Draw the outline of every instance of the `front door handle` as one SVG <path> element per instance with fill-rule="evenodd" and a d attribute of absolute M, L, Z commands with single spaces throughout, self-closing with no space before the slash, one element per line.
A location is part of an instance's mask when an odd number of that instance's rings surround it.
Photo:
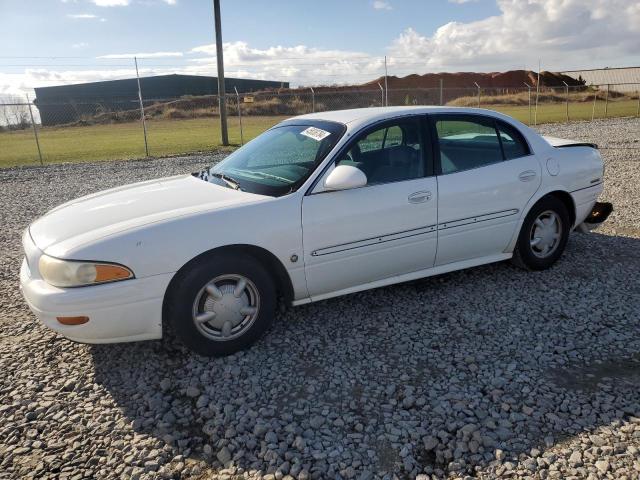
<path fill-rule="evenodd" d="M 520 181 L 525 182 L 531 181 L 531 180 L 535 179 L 536 175 L 537 175 L 535 171 L 533 170 L 528 170 L 520 173 L 518 177 Z"/>
<path fill-rule="evenodd" d="M 408 197 L 408 201 L 413 204 L 422 203 L 430 200 L 433 194 L 429 191 L 420 191 L 418 192 L 413 193 Z"/>

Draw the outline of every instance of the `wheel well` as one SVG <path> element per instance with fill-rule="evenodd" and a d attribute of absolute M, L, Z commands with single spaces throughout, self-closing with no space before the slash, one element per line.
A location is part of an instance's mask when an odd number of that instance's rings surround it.
<path fill-rule="evenodd" d="M 230 254 L 249 255 L 263 265 L 276 282 L 278 293 L 287 302 L 293 301 L 293 286 L 290 278 L 284 266 L 274 254 L 263 248 L 252 245 L 244 244 L 236 244 L 216 248 L 202 253 L 185 264 L 174 276 L 175 278 L 193 263 L 200 261 L 203 257 L 222 252 Z"/>
<path fill-rule="evenodd" d="M 544 196 L 554 196 L 564 204 L 569 214 L 571 227 L 573 227 L 575 223 L 576 219 L 576 211 L 575 204 L 571 196 L 568 192 L 559 190 L 548 193 L 548 194 Z"/>
<path fill-rule="evenodd" d="M 223 252 L 230 254 L 249 255 L 264 266 L 267 271 L 272 277 L 276 283 L 277 292 L 283 299 L 288 306 L 293 300 L 293 286 L 290 278 L 285 268 L 278 258 L 266 249 L 252 245 L 240 244 L 235 244 L 217 248 L 204 252 L 192 259 L 180 268 L 174 275 L 165 292 L 163 303 L 163 332 L 166 326 L 164 321 L 166 305 L 167 294 L 173 286 L 174 282 L 179 278 L 180 274 L 189 268 L 195 263 L 210 255 Z"/>

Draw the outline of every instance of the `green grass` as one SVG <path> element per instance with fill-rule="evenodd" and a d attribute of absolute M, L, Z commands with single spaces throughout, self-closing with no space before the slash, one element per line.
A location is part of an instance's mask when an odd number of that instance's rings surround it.
<path fill-rule="evenodd" d="M 39 129 L 40 143 L 45 163 L 92 161 L 143 158 L 145 154 L 142 128 L 139 122 L 130 123 L 66 127 L 48 127 Z M 174 119 L 148 120 L 147 125 L 149 150 L 151 156 L 165 156 L 220 149 L 219 119 L 215 118 L 197 118 L 193 119 Z M 39 161 L 32 130 L 0 133 L 0 168 L 21 165 L 38 165 Z M 243 118 L 244 141 L 248 141 L 284 118 L 280 116 L 253 116 Z M 566 122 L 566 106 L 561 103 L 549 103 L 538 106 L 537 123 Z M 635 116 L 637 111 L 637 100 L 609 101 L 607 117 Z M 592 102 L 574 102 L 569 105 L 569 120 L 590 120 L 592 115 Z M 529 106 L 502 106 L 494 105 L 489 108 L 511 115 L 525 123 L 529 123 Z M 229 120 L 229 131 L 230 143 L 240 145 L 240 131 L 237 117 L 231 116 Z M 597 101 L 595 118 L 604 118 L 604 101 Z M 535 109 L 531 108 L 531 118 L 533 123 Z"/>
<path fill-rule="evenodd" d="M 566 104 L 560 103 L 538 105 L 537 123 L 566 122 Z M 607 113 L 607 117 L 636 116 L 638 102 L 635 100 L 625 100 L 623 101 L 612 101 L 608 102 Z M 591 120 L 593 111 L 593 102 L 582 102 L 580 103 L 569 103 L 569 121 L 582 120 Z M 510 115 L 524 123 L 529 124 L 529 106 L 500 106 L 494 105 L 488 108 Z M 605 101 L 597 101 L 595 109 L 595 118 L 604 118 L 605 114 Z M 532 105 L 531 112 L 531 124 L 535 123 L 535 105 Z"/>
<path fill-rule="evenodd" d="M 39 140 L 45 163 L 73 162 L 124 159 L 143 158 L 145 154 L 143 131 L 140 122 L 131 123 L 66 127 L 48 127 L 39 129 Z M 202 151 L 212 151 L 220 148 L 220 126 L 218 118 L 198 118 L 196 119 L 164 120 L 151 120 L 147 122 L 147 136 L 150 156 L 163 156 Z M 37 148 L 34 139 L 33 130 L 28 130 L 0 133 L 0 167 L 39 164 Z M 250 140 L 285 117 L 249 117 L 243 120 L 243 135 L 245 141 Z M 240 130 L 237 118 L 229 117 L 229 142 L 233 145 L 240 145 Z"/>

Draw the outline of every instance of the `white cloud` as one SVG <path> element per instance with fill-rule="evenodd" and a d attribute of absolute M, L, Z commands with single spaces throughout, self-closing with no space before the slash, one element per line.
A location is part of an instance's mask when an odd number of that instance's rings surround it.
<path fill-rule="evenodd" d="M 131 0 L 92 0 L 92 1 L 96 6 L 105 7 L 125 6 L 129 5 L 130 1 Z"/>
<path fill-rule="evenodd" d="M 379 10 L 392 10 L 392 7 L 387 1 L 383 0 L 375 0 L 372 5 L 374 9 Z"/>
<path fill-rule="evenodd" d="M 67 17 L 74 19 L 97 19 L 98 17 L 97 15 L 91 14 L 68 14 Z"/>
<path fill-rule="evenodd" d="M 498 0 L 499 15 L 472 22 L 449 22 L 428 36 L 408 27 L 390 45 L 387 52 L 390 75 L 404 76 L 408 74 L 441 71 L 494 71 L 525 68 L 535 69 L 541 57 L 543 69 L 559 70 L 608 66 L 620 66 L 637 62 L 637 53 L 640 49 L 640 3 L 632 0 Z M 256 48 L 245 42 L 224 43 L 225 72 L 228 76 L 288 81 L 293 85 L 356 84 L 370 81 L 384 74 L 383 51 L 376 55 L 350 50 L 326 50 L 305 45 Z M 127 68 L 115 70 L 106 61 L 104 67 L 90 67 L 73 70 L 58 70 L 54 65 L 45 69 L 27 69 L 21 73 L 0 73 L 0 93 L 25 92 L 32 87 L 129 77 L 135 75 L 135 70 Z M 99 59 L 173 58 L 172 65 L 154 65 L 153 61 L 140 62 L 140 75 L 156 75 L 174 73 L 201 75 L 216 75 L 215 45 L 209 44 L 195 47 L 189 52 L 159 52 L 114 54 L 104 55 Z M 133 63 L 125 60 L 121 64 Z"/>
<path fill-rule="evenodd" d="M 85 48 L 89 46 L 89 44 L 85 42 L 77 42 L 79 43 L 72 44 L 72 48 L 77 49 Z"/>
<path fill-rule="evenodd" d="M 278 46 L 265 49 L 252 48 L 245 42 L 224 43 L 225 74 L 229 76 L 279 80 L 308 85 L 343 83 L 360 83 L 380 76 L 383 71 L 383 56 L 375 57 L 362 52 L 343 50 L 325 50 L 301 45 L 290 47 Z M 191 49 L 191 55 L 203 54 L 206 56 L 188 59 L 193 64 L 197 64 L 201 69 L 206 67 L 210 75 L 215 75 L 215 44 L 208 44 Z"/>
<path fill-rule="evenodd" d="M 178 57 L 182 57 L 184 53 L 180 52 L 148 52 L 146 53 L 135 53 L 113 54 L 109 54 L 96 57 L 96 58 L 101 59 L 128 59 L 136 57 L 139 58 L 155 58 Z"/>
<path fill-rule="evenodd" d="M 479 1 L 477 0 L 447 0 L 450 2 L 448 3 L 463 4 L 473 2 Z"/>
<path fill-rule="evenodd" d="M 177 0 L 163 0 L 164 2 L 165 3 L 169 5 L 175 5 L 177 4 Z"/>
<path fill-rule="evenodd" d="M 501 11 L 499 15 L 468 23 L 450 22 L 440 27 L 430 36 L 422 35 L 410 27 L 393 42 L 389 52 L 392 57 L 404 57 L 423 62 L 422 71 L 470 69 L 486 71 L 532 67 L 537 64 L 538 58 L 542 58 L 543 68 L 560 70 L 599 65 L 613 65 L 631 61 L 640 48 L 640 4 L 635 0 L 552 0 L 497 0 Z"/>

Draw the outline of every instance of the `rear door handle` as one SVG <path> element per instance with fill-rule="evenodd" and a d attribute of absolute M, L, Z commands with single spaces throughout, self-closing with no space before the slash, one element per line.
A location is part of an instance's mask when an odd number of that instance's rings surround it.
<path fill-rule="evenodd" d="M 433 194 L 429 191 L 418 191 L 420 192 L 415 192 L 410 195 L 409 194 L 408 201 L 413 204 L 422 203 L 430 200 Z"/>
<path fill-rule="evenodd" d="M 537 175 L 535 171 L 533 170 L 526 170 L 528 171 L 521 172 L 518 177 L 520 181 L 525 182 L 531 181 L 531 180 L 535 179 L 536 175 Z"/>

